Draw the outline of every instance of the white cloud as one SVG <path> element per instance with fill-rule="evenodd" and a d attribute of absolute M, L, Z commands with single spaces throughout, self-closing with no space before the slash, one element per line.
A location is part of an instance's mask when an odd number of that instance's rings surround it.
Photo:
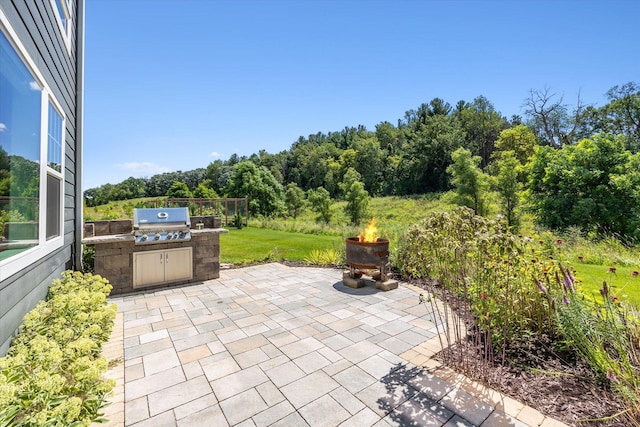
<path fill-rule="evenodd" d="M 171 169 L 160 165 L 156 163 L 148 162 L 129 162 L 127 163 L 117 164 L 116 167 L 123 170 L 142 176 L 149 176 L 162 173 L 169 172 L 171 171 Z"/>
<path fill-rule="evenodd" d="M 217 159 L 223 157 L 223 154 L 219 153 L 215 151 L 214 151 L 210 153 L 209 156 L 210 157 Z"/>
<path fill-rule="evenodd" d="M 0 132 L 4 132 L 7 128 L 7 127 L 4 123 L 0 123 Z"/>
<path fill-rule="evenodd" d="M 31 90 L 38 91 L 42 90 L 42 89 L 38 83 L 34 81 L 31 81 L 29 84 Z"/>

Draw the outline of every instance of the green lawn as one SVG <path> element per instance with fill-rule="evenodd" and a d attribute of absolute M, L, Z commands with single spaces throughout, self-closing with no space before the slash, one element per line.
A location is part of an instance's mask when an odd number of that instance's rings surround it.
<path fill-rule="evenodd" d="M 239 230 L 234 228 L 228 228 L 229 233 L 220 235 L 221 253 L 220 257 L 222 263 L 245 264 L 268 261 L 280 261 L 284 260 L 295 261 L 304 261 L 313 250 L 340 249 L 343 245 L 343 239 L 338 236 L 316 235 L 250 227 L 246 227 Z"/>
<path fill-rule="evenodd" d="M 578 289 L 585 295 L 600 298 L 599 291 L 602 287 L 603 281 L 606 281 L 611 290 L 611 294 L 628 301 L 637 307 L 640 307 L 640 276 L 632 276 L 631 271 L 638 271 L 638 267 L 633 267 L 615 266 L 615 273 L 609 272 L 609 266 L 603 265 L 597 265 L 578 262 L 571 265 L 577 270 L 576 277 L 580 282 Z"/>

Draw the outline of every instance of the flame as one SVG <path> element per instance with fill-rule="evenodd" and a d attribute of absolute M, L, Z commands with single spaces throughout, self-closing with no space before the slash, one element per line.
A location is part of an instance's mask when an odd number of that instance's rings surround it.
<path fill-rule="evenodd" d="M 365 229 L 363 235 L 358 235 L 359 241 L 362 242 L 376 242 L 377 240 L 377 229 L 375 225 L 376 222 L 374 217 Z"/>

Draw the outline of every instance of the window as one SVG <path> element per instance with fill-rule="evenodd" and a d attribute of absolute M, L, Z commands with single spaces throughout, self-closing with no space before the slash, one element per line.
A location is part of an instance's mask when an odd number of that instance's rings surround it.
<path fill-rule="evenodd" d="M 67 0 L 50 0 L 54 9 L 56 12 L 58 23 L 66 46 L 69 53 L 71 52 L 71 34 L 72 24 L 71 5 L 71 1 Z"/>
<path fill-rule="evenodd" d="M 53 96 L 44 79 L 11 28 L 4 14 L 0 9 L 0 258 L 0 280 L 24 268 L 50 252 L 62 246 L 64 162 L 64 140 L 65 118 L 59 103 Z"/>

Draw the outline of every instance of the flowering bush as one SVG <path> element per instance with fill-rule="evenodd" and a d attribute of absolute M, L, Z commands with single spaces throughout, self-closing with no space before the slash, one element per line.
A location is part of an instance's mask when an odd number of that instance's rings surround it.
<path fill-rule="evenodd" d="M 605 282 L 600 290 L 601 302 L 580 293 L 574 271 L 561 262 L 566 244 L 563 240 L 543 235 L 537 239 L 510 234 L 503 222 L 476 216 L 470 209 L 460 208 L 450 212 L 435 213 L 409 229 L 399 250 L 398 267 L 405 275 L 433 280 L 433 294 L 445 303 L 443 308 L 433 303 L 434 299 L 421 296 L 420 302 L 431 302 L 433 312 L 446 321 L 445 334 L 450 350 L 469 336 L 476 351 L 469 356 L 455 350 L 442 353 L 445 360 L 449 357 L 466 369 L 480 371 L 483 363 L 506 362 L 505 353 L 517 341 L 546 338 L 555 350 L 571 349 L 589 365 L 597 378 L 625 399 L 629 409 L 617 415 L 627 421 L 640 419 L 640 313 L 632 306 L 620 300 Z M 448 306 L 454 308 L 457 316 L 447 315 Z M 616 267 L 609 267 L 609 274 L 616 275 Z M 631 276 L 634 280 L 640 274 L 633 269 Z M 455 331 L 454 340 L 449 340 L 449 331 Z"/>
<path fill-rule="evenodd" d="M 506 347 L 512 339 L 534 333 L 554 334 L 556 330 L 553 308 L 566 294 L 566 286 L 559 285 L 554 278 L 558 275 L 574 282 L 571 273 L 559 263 L 559 252 L 562 242 L 557 241 L 550 245 L 545 242 L 511 234 L 504 221 L 487 219 L 476 215 L 469 208 L 459 208 L 449 212 L 434 213 L 409 229 L 400 249 L 398 259 L 401 263 L 399 267 L 404 274 L 415 277 L 429 278 L 437 282 L 443 297 L 450 295 L 467 302 L 468 306 L 460 306 L 459 309 L 468 309 L 484 335 L 483 341 L 498 353 Z"/>
<path fill-rule="evenodd" d="M 19 333 L 14 340 L 6 357 L 0 358 L 0 426 L 86 426 L 98 418 L 105 396 L 114 386 L 114 381 L 101 378 L 107 369 L 107 360 L 100 356 L 101 344 L 109 339 L 117 309 L 114 304 L 108 304 L 106 299 L 112 287 L 107 280 L 95 275 L 66 271 L 61 279 L 55 280 L 50 288 L 47 300 L 41 302 L 25 316 Z"/>

